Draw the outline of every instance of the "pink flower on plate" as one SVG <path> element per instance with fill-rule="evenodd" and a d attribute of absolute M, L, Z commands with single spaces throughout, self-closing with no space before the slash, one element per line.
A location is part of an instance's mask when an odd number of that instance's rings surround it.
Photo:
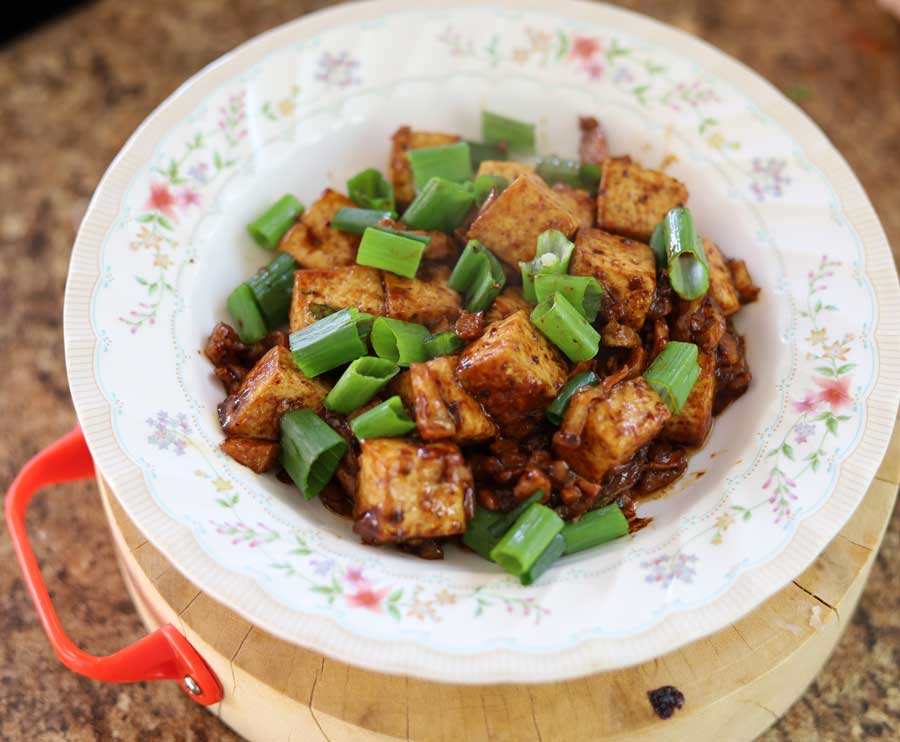
<path fill-rule="evenodd" d="M 199 206 L 201 202 L 201 198 L 199 192 L 192 188 L 185 188 L 177 195 L 179 206 L 186 208 L 193 206 Z"/>
<path fill-rule="evenodd" d="M 820 401 L 817 395 L 812 392 L 808 392 L 803 399 L 798 401 L 793 402 L 794 409 L 798 412 L 806 413 L 814 411 L 817 407 Z"/>
<path fill-rule="evenodd" d="M 601 48 L 601 44 L 599 40 L 595 38 L 580 36 L 576 36 L 573 40 L 570 53 L 570 56 L 577 59 L 590 60 Z"/>
<path fill-rule="evenodd" d="M 590 80 L 598 80 L 603 77 L 605 70 L 604 65 L 597 61 L 593 61 L 585 65 L 585 70 L 587 73 Z"/>
<path fill-rule="evenodd" d="M 177 200 L 175 196 L 171 191 L 166 183 L 151 183 L 150 190 L 150 195 L 147 202 L 147 208 L 158 212 L 171 218 L 175 218 L 174 206 L 176 205 Z"/>
<path fill-rule="evenodd" d="M 368 581 L 364 576 L 362 568 L 356 567 L 348 567 L 345 574 L 345 580 L 353 585 L 362 586 L 368 585 Z"/>
<path fill-rule="evenodd" d="M 816 397 L 821 401 L 824 402 L 830 406 L 832 410 L 837 410 L 851 403 L 852 399 L 849 393 L 850 377 L 845 377 L 841 379 L 829 379 L 819 378 L 814 380 L 821 390 Z"/>
<path fill-rule="evenodd" d="M 376 612 L 381 612 L 382 607 L 381 603 L 384 598 L 389 592 L 389 588 L 384 588 L 373 590 L 367 587 L 362 587 L 354 594 L 347 596 L 347 600 L 350 605 L 354 607 L 364 608 Z"/>

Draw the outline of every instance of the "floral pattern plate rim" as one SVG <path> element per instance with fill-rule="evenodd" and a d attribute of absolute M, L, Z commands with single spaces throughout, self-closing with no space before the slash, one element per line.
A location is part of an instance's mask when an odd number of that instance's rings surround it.
<path fill-rule="evenodd" d="M 187 82 L 143 123 L 104 175 L 76 239 L 67 287 L 65 313 L 66 355 L 73 400 L 96 463 L 138 528 L 195 584 L 271 633 L 357 666 L 451 682 L 550 681 L 640 662 L 722 628 L 753 608 L 802 571 L 846 522 L 874 475 L 890 436 L 900 394 L 900 373 L 888 363 L 900 351 L 900 300 L 893 260 L 877 218 L 853 174 L 821 132 L 795 107 L 753 73 L 697 39 L 627 11 L 581 2 L 456 2 L 390 0 L 331 9 L 289 23 L 237 48 Z M 445 564 L 435 565 L 358 544 L 346 524 L 270 478 L 255 477 L 219 452 L 214 403 L 221 394 L 196 349 L 221 313 L 226 291 L 266 259 L 241 230 L 249 215 L 284 191 L 295 190 L 308 203 L 324 183 L 337 187 L 366 158 L 383 167 L 389 132 L 400 122 L 476 135 L 478 110 L 486 103 L 523 117 L 540 105 L 539 140 L 541 151 L 574 152 L 573 114 L 594 110 L 606 123 L 614 151 L 626 151 L 687 181 L 703 232 L 749 263 L 766 297 L 740 314 L 739 327 L 747 335 L 756 383 L 720 420 L 676 496 L 644 505 L 653 527 L 598 552 L 562 560 L 539 584 L 526 589 L 471 555 L 454 550 Z M 411 25 L 418 31 L 401 60 L 389 41 Z"/>

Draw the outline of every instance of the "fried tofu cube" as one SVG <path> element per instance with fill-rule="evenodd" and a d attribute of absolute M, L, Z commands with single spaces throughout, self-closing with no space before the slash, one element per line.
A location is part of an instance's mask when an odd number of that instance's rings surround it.
<path fill-rule="evenodd" d="M 622 306 L 624 324 L 635 329 L 641 329 L 651 305 L 656 284 L 656 268 L 654 254 L 648 245 L 596 229 L 581 229 L 577 236 L 569 270 L 571 275 L 593 276 L 605 287 Z"/>
<path fill-rule="evenodd" d="M 331 226 L 331 221 L 340 208 L 356 206 L 349 198 L 331 189 L 325 189 L 321 195 L 280 240 L 279 250 L 291 254 L 302 268 L 326 269 L 354 264 L 360 241 L 360 236 L 340 231 Z"/>
<path fill-rule="evenodd" d="M 225 434 L 230 438 L 253 438 L 277 442 L 280 436 L 280 419 L 285 412 L 299 408 L 321 409 L 324 399 L 331 387 L 319 380 L 306 377 L 296 365 L 289 350 L 281 346 L 274 346 L 261 358 L 244 379 L 237 393 L 226 398 L 218 410 L 220 423 Z"/>
<path fill-rule="evenodd" d="M 359 460 L 359 479 L 354 508 L 355 523 L 354 530 L 367 543 L 377 544 L 398 543 L 416 539 L 435 538 L 461 534 L 466 530 L 467 516 L 473 506 L 473 476 L 459 448 L 451 442 L 420 444 L 400 439 L 371 439 L 362 442 Z"/>
<path fill-rule="evenodd" d="M 724 315 L 728 316 L 738 311 L 741 305 L 734 283 L 731 271 L 725 259 L 718 246 L 710 240 L 704 238 L 703 243 L 709 265 L 709 293 L 717 302 Z"/>
<path fill-rule="evenodd" d="M 483 334 L 463 351 L 458 360 L 456 373 L 466 391 L 478 401 L 506 435 L 514 437 L 524 437 L 534 430 L 543 417 L 545 410 L 566 380 L 567 367 L 561 355 L 533 325 L 525 311 L 519 311 L 504 319 L 489 325 Z"/>
<path fill-rule="evenodd" d="M 497 434 L 497 428 L 477 401 L 466 392 L 456 376 L 455 368 L 458 358 L 454 356 L 444 356 L 422 363 L 412 363 L 409 370 L 409 393 L 419 433 L 424 440 L 437 440 L 449 438 L 460 444 L 478 443 L 491 439 Z"/>
<path fill-rule="evenodd" d="M 627 462 L 637 451 L 660 433 L 672 414 L 656 392 L 642 376 L 634 379 L 623 381 L 614 386 L 607 397 L 599 399 L 587 394 L 575 395 L 565 417 L 586 415 L 583 406 L 589 405 L 579 447 L 573 450 L 554 443 L 554 451 L 579 475 L 598 484 L 611 468 Z"/>
<path fill-rule="evenodd" d="M 654 227 L 673 208 L 685 205 L 689 196 L 686 186 L 679 181 L 661 172 L 642 168 L 626 158 L 606 160 L 603 164 L 602 175 L 597 198 L 597 225 L 606 230 L 648 243 Z"/>
<path fill-rule="evenodd" d="M 432 329 L 445 320 L 451 322 L 455 321 L 461 310 L 461 300 L 459 294 L 446 284 L 451 270 L 446 266 L 424 267 L 420 268 L 421 278 L 410 279 L 385 271 L 382 275 L 385 311 L 386 316 L 406 321 L 425 325 Z"/>
<path fill-rule="evenodd" d="M 664 434 L 668 440 L 688 446 L 698 446 L 703 443 L 711 427 L 715 392 L 715 352 L 699 352 L 698 359 L 700 373 L 696 382 L 681 410 L 680 414 L 672 417 L 665 423 Z"/>
<path fill-rule="evenodd" d="M 499 321 L 519 311 L 525 311 L 529 313 L 533 308 L 531 304 L 524 299 L 521 287 L 507 285 L 497 297 L 488 311 L 485 316 L 485 324 L 488 324 Z"/>
<path fill-rule="evenodd" d="M 592 228 L 595 222 L 596 214 L 596 199 L 586 190 L 575 188 L 559 183 L 553 185 L 552 189 L 567 208 L 578 219 L 580 228 Z"/>
<path fill-rule="evenodd" d="M 517 268 L 518 263 L 535 257 L 537 237 L 546 230 L 555 228 L 569 237 L 578 229 L 579 221 L 564 204 L 556 193 L 537 175 L 525 173 L 516 178 L 498 197 L 479 213 L 468 232 L 468 239 L 477 239 L 493 251 L 495 255 L 512 268 Z"/>
<path fill-rule="evenodd" d="M 476 176 L 487 175 L 497 175 L 506 178 L 510 183 L 523 174 L 527 174 L 534 173 L 533 168 L 526 164 L 513 161 L 495 161 L 485 160 L 480 163 Z"/>
<path fill-rule="evenodd" d="M 290 315 L 290 332 L 299 330 L 326 316 L 333 310 L 348 307 L 355 307 L 361 311 L 380 316 L 385 314 L 384 292 L 380 271 L 370 267 L 354 265 L 328 270 L 297 270 L 295 274 Z"/>
<path fill-rule="evenodd" d="M 280 448 L 278 443 L 267 440 L 240 438 L 226 438 L 220 445 L 220 449 L 236 461 L 257 473 L 263 473 L 273 467 L 278 459 Z"/>
<path fill-rule="evenodd" d="M 395 199 L 398 205 L 402 207 L 408 205 L 416 196 L 411 168 L 406 154 L 408 150 L 442 146 L 460 141 L 460 136 L 439 132 L 413 131 L 409 126 L 402 126 L 392 135 L 392 147 L 389 164 L 389 173 L 394 189 Z"/>

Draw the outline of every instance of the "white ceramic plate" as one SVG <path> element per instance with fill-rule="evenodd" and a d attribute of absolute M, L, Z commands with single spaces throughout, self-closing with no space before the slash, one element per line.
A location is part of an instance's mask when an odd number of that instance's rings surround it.
<path fill-rule="evenodd" d="M 65 307 L 66 354 L 74 402 L 96 462 L 135 523 L 189 579 L 254 623 L 286 639 L 365 668 L 455 682 L 542 681 L 566 678 L 646 660 L 727 625 L 771 595 L 805 568 L 844 524 L 863 496 L 888 442 L 898 403 L 898 286 L 890 251 L 872 208 L 848 167 L 817 127 L 763 80 L 702 42 L 643 17 L 608 7 L 571 2 L 499 2 L 492 5 L 397 0 L 341 7 L 287 24 L 231 52 L 185 84 L 147 119 L 114 161 L 97 191 L 75 243 Z M 628 153 L 651 168 L 675 157 L 667 170 L 686 183 L 701 230 L 747 264 L 763 289 L 761 300 L 738 315 L 755 378 L 751 390 L 722 416 L 673 497 L 644 506 L 653 527 L 601 550 L 562 560 L 538 585 L 526 589 L 492 565 L 454 548 L 437 564 L 359 544 L 349 525 L 270 476 L 256 476 L 221 454 L 215 408 L 223 393 L 198 349 L 224 310 L 227 292 L 271 256 L 250 243 L 244 223 L 285 191 L 309 203 L 326 184 L 341 189 L 347 176 L 367 165 L 385 168 L 390 134 L 401 123 L 477 137 L 481 107 L 538 122 L 540 151 L 572 156 L 577 148 L 576 114 L 596 114 L 607 128 L 613 153 Z"/>

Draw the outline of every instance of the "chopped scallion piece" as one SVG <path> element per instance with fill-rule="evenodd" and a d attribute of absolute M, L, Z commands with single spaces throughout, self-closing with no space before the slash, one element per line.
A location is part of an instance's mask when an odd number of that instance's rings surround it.
<path fill-rule="evenodd" d="M 328 409 L 342 414 L 346 414 L 366 404 L 391 379 L 399 373 L 399 367 L 387 360 L 368 356 L 363 356 L 352 361 L 333 388 L 329 392 L 324 401 L 324 406 Z"/>
<path fill-rule="evenodd" d="M 595 320 L 600 309 L 602 297 L 602 287 L 595 278 L 587 276 L 579 276 L 542 273 L 534 276 L 534 288 L 537 301 L 541 302 L 548 298 L 551 294 L 558 291 L 591 323 Z"/>
<path fill-rule="evenodd" d="M 668 256 L 666 240 L 665 221 L 661 221 L 654 227 L 649 244 L 654 254 L 657 269 L 662 268 L 667 268 L 668 264 Z"/>
<path fill-rule="evenodd" d="M 400 230 L 385 226 L 374 226 L 373 228 L 386 233 L 399 235 L 407 238 L 421 242 L 423 245 L 427 246 L 430 242 L 432 238 L 430 235 L 404 230 Z"/>
<path fill-rule="evenodd" d="M 474 194 L 470 189 L 463 185 L 440 178 L 431 178 L 403 214 L 402 221 L 414 229 L 451 232 L 462 223 L 475 202 Z"/>
<path fill-rule="evenodd" d="M 227 299 L 226 305 L 233 322 L 242 342 L 250 344 L 261 340 L 268 332 L 265 320 L 251 288 L 247 283 L 243 283 L 234 289 Z"/>
<path fill-rule="evenodd" d="M 536 144 L 535 128 L 533 124 L 517 120 L 487 111 L 482 111 L 482 138 L 485 143 L 497 145 L 506 145 L 509 151 L 525 155 L 535 154 Z"/>
<path fill-rule="evenodd" d="M 545 494 L 543 490 L 537 490 L 525 500 L 520 503 L 512 510 L 503 514 L 491 527 L 491 532 L 496 536 L 498 540 L 504 536 L 515 523 L 533 504 L 538 503 L 544 498 Z"/>
<path fill-rule="evenodd" d="M 486 174 L 477 176 L 474 182 L 474 191 L 476 202 L 479 207 L 486 201 L 492 191 L 499 195 L 509 185 L 509 181 L 503 176 Z"/>
<path fill-rule="evenodd" d="M 382 220 L 391 218 L 392 213 L 388 211 L 347 207 L 343 207 L 337 211 L 331 221 L 331 226 L 341 231 L 361 235 L 369 227 L 374 227 Z"/>
<path fill-rule="evenodd" d="M 679 414 L 699 376 L 698 349 L 695 344 L 675 341 L 670 341 L 645 372 L 643 376 L 656 391 L 675 416 Z"/>
<path fill-rule="evenodd" d="M 415 277 L 425 246 L 423 242 L 396 233 L 386 232 L 369 226 L 364 232 L 357 254 L 356 260 L 357 264 L 382 269 L 409 278 Z"/>
<path fill-rule="evenodd" d="M 475 516 L 468 524 L 462 540 L 465 545 L 486 559 L 490 559 L 490 553 L 502 536 L 495 535 L 491 527 L 495 525 L 503 516 L 501 512 L 491 510 L 478 506 L 476 509 Z"/>
<path fill-rule="evenodd" d="M 406 414 L 400 396 L 394 396 L 369 410 L 350 421 L 350 427 L 356 437 L 362 440 L 373 438 L 398 437 L 403 436 L 415 430 L 417 424 Z"/>
<path fill-rule="evenodd" d="M 604 507 L 584 514 L 579 520 L 566 523 L 561 532 L 565 542 L 565 553 L 570 554 L 586 550 L 629 534 L 629 522 L 616 502 Z"/>
<path fill-rule="evenodd" d="M 554 538 L 563 528 L 563 521 L 554 511 L 538 503 L 534 503 L 521 515 L 490 553 L 491 559 L 513 575 L 521 576 L 529 571 Z"/>
<path fill-rule="evenodd" d="M 465 295 L 466 309 L 471 312 L 487 311 L 506 284 L 506 275 L 500 262 L 492 252 L 475 240 L 470 240 L 459 259 L 448 281 L 447 285 Z"/>
<path fill-rule="evenodd" d="M 543 232 L 538 236 L 536 250 L 536 256 L 541 257 L 547 255 L 555 255 L 559 260 L 559 265 L 555 272 L 562 274 L 568 273 L 571 257 L 574 250 L 574 244 L 561 232 L 557 230 L 551 229 Z"/>
<path fill-rule="evenodd" d="M 599 349 L 600 336 L 585 318 L 568 301 L 562 294 L 556 292 L 536 306 L 531 315 L 531 320 L 545 336 L 561 350 L 573 362 L 589 360 L 595 356 Z"/>
<path fill-rule="evenodd" d="M 324 487 L 331 479 L 348 447 L 344 439 L 310 409 L 300 409 L 285 413 L 281 419 L 281 445 L 280 462 L 304 497 L 309 500 L 317 496 Z"/>
<path fill-rule="evenodd" d="M 469 146 L 465 141 L 442 146 L 414 149 L 407 151 L 406 155 L 411 167 L 416 191 L 423 189 L 432 177 L 439 177 L 454 182 L 460 183 L 472 180 L 473 174 Z"/>
<path fill-rule="evenodd" d="M 379 171 L 373 168 L 369 168 L 358 173 L 347 181 L 347 187 L 349 198 L 362 208 L 395 213 L 395 202 L 393 186 Z"/>
<path fill-rule="evenodd" d="M 696 229 L 689 209 L 685 207 L 677 207 L 667 213 L 663 222 L 663 235 L 666 248 L 669 279 L 672 288 L 679 297 L 686 300 L 693 300 L 705 296 L 709 287 L 709 268 L 706 253 L 700 236 Z"/>
<path fill-rule="evenodd" d="M 425 348 L 425 343 L 431 334 L 425 326 L 385 317 L 377 317 L 372 327 L 370 338 L 374 349 L 377 355 L 401 366 L 407 366 L 414 362 L 422 362 L 428 360 L 429 356 Z"/>
<path fill-rule="evenodd" d="M 465 346 L 465 341 L 453 332 L 443 332 L 432 336 L 423 343 L 429 358 L 458 354 Z"/>
<path fill-rule="evenodd" d="M 532 566 L 520 575 L 520 580 L 523 585 L 531 585 L 537 580 L 562 556 L 565 551 L 566 543 L 561 533 L 557 533 L 537 559 L 533 562 Z"/>
<path fill-rule="evenodd" d="M 560 425 L 565 415 L 572 398 L 577 392 L 586 387 L 598 384 L 599 380 L 595 373 L 591 371 L 586 371 L 575 375 L 564 384 L 546 411 L 547 418 L 555 425 Z"/>
<path fill-rule="evenodd" d="M 365 355 L 367 350 L 364 339 L 371 316 L 360 312 L 354 308 L 345 308 L 333 313 L 290 335 L 290 347 L 295 361 L 302 372 L 311 378 Z"/>
<path fill-rule="evenodd" d="M 580 173 L 580 163 L 574 160 L 566 159 L 553 155 L 540 158 L 535 168 L 535 172 L 547 183 L 551 185 L 561 183 L 574 188 L 579 188 L 581 184 Z"/>
<path fill-rule="evenodd" d="M 473 171 L 477 171 L 482 161 L 506 161 L 508 158 L 508 152 L 506 147 L 497 145 L 469 141 L 470 157 Z"/>
<path fill-rule="evenodd" d="M 271 329 L 287 322 L 292 295 L 294 280 L 294 273 L 299 267 L 291 255 L 284 253 L 279 253 L 266 267 L 255 274 L 247 282 L 254 295 L 258 306 L 266 322 L 267 326 Z"/>
<path fill-rule="evenodd" d="M 597 190 L 600 181 L 602 176 L 602 165 L 595 163 L 581 163 L 580 170 L 581 187 L 592 192 Z"/>
<path fill-rule="evenodd" d="M 303 205 L 292 194 L 287 194 L 277 201 L 259 217 L 247 226 L 248 232 L 260 246 L 270 249 L 275 248 L 284 234 L 291 226 L 295 220 L 303 211 Z"/>

